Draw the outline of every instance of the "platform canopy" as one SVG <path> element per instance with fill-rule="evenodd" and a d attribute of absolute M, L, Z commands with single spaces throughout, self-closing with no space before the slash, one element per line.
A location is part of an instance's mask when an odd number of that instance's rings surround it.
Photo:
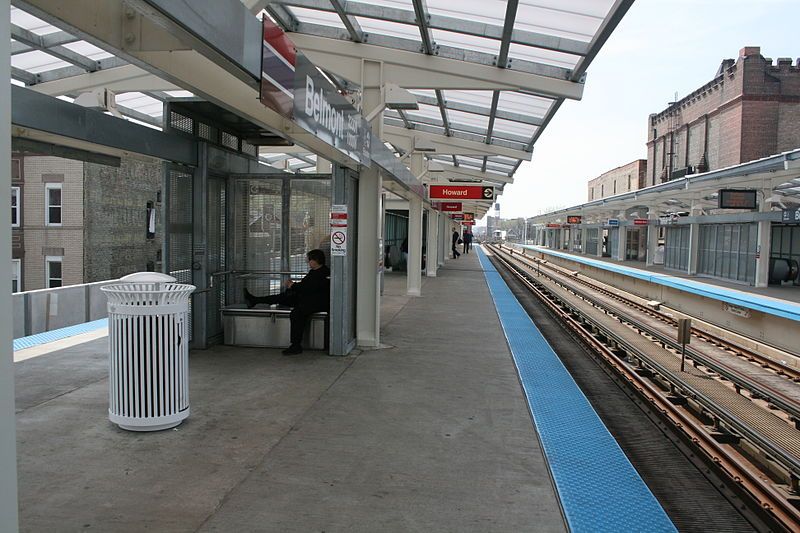
<path fill-rule="evenodd" d="M 530 160 L 533 146 L 565 99 L 581 99 L 587 68 L 634 0 L 463 0 L 377 0 L 373 1 L 315 0 L 241 0 L 249 14 L 270 17 L 343 93 L 358 94 L 361 60 L 368 59 L 382 62 L 384 80 L 409 90 L 417 99 L 419 110 L 385 110 L 381 139 L 400 157 L 413 148 L 416 141 L 436 148 L 425 155 L 445 167 L 426 181 L 492 183 L 499 191 L 512 180 L 522 161 Z M 32 14 L 51 2 L 14 0 L 11 12 L 12 82 L 64 100 L 102 87 L 116 92 L 116 108 L 123 116 L 152 127 L 160 127 L 164 99 L 195 96 L 176 79 L 169 81 L 122 58 L 126 55 L 88 42 L 62 24 L 55 25 Z M 265 163 L 290 172 L 316 171 L 316 154 L 298 147 L 261 147 L 260 156 Z M 168 8 L 174 12 L 189 9 L 201 14 L 206 0 L 195 2 L 177 1 Z M 141 0 L 139 9 L 165 9 L 160 3 Z"/>

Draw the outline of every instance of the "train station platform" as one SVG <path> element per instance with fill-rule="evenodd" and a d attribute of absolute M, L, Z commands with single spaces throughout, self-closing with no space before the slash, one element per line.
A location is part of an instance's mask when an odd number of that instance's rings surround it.
<path fill-rule="evenodd" d="M 720 279 L 700 276 L 692 276 L 657 265 L 649 266 L 640 261 L 620 261 L 605 257 L 588 256 L 561 250 L 553 250 L 539 246 L 524 246 L 530 250 L 565 259 L 625 276 L 639 279 L 736 305 L 751 308 L 764 313 L 800 321 L 800 287 L 784 286 L 755 287 Z"/>
<path fill-rule="evenodd" d="M 382 349 L 358 352 L 346 357 L 329 357 L 313 350 L 294 357 L 282 357 L 279 350 L 220 347 L 190 353 L 190 418 L 173 430 L 141 435 L 121 430 L 108 421 L 107 341 L 104 337 L 15 363 L 21 531 L 523 531 L 565 531 L 565 521 L 492 299 L 475 253 L 448 262 L 436 278 L 424 278 L 424 297 L 405 297 L 405 276 L 386 276 L 383 302 Z"/>

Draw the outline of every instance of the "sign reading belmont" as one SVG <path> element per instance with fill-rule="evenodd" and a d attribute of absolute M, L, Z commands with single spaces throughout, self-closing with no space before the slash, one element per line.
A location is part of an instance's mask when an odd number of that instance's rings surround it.
<path fill-rule="evenodd" d="M 494 200 L 494 188 L 483 186 L 465 186 L 443 185 L 431 185 L 429 188 L 429 199 L 447 199 L 470 200 Z"/>

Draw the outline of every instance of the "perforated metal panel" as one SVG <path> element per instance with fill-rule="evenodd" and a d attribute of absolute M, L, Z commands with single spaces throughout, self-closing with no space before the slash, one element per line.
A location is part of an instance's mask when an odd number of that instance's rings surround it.
<path fill-rule="evenodd" d="M 305 255 L 307 251 L 314 249 L 320 249 L 325 253 L 326 261 L 330 261 L 330 228 L 329 221 L 331 202 L 331 185 L 330 180 L 291 180 L 290 213 L 290 226 L 289 269 L 293 271 L 308 271 L 308 266 Z"/>
<path fill-rule="evenodd" d="M 193 133 L 193 119 L 173 111 L 171 111 L 169 119 L 169 126 L 174 129 L 185 132 L 190 134 Z"/>
<path fill-rule="evenodd" d="M 168 210 L 167 214 L 168 250 L 167 264 L 169 265 L 169 274 L 175 278 L 180 283 L 192 284 L 193 220 L 193 205 L 192 201 L 193 185 L 193 179 L 191 174 L 181 169 L 171 168 L 168 171 Z M 191 315 L 192 308 L 190 300 L 188 324 L 192 324 Z M 189 328 L 189 340 L 192 336 L 191 328 Z"/>
<path fill-rule="evenodd" d="M 233 150 L 238 150 L 239 146 L 239 140 L 236 136 L 229 133 L 223 131 L 221 134 L 221 138 L 220 140 L 222 145 Z"/>
<path fill-rule="evenodd" d="M 226 270 L 226 257 L 225 253 L 226 233 L 225 217 L 226 209 L 226 196 L 225 179 L 211 178 L 208 184 L 208 197 L 207 251 L 208 273 L 214 273 Z M 226 294 L 226 287 L 225 278 L 221 277 L 215 279 L 215 284 L 208 293 L 207 308 L 207 334 L 209 338 L 222 334 L 221 309 L 224 305 Z"/>

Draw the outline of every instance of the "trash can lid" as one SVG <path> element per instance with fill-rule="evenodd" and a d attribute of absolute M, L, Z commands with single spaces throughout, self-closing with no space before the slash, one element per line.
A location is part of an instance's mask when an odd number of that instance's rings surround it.
<path fill-rule="evenodd" d="M 177 281 L 177 279 L 166 274 L 155 272 L 140 272 L 134 273 L 121 277 L 119 281 L 137 283 L 172 283 Z"/>

